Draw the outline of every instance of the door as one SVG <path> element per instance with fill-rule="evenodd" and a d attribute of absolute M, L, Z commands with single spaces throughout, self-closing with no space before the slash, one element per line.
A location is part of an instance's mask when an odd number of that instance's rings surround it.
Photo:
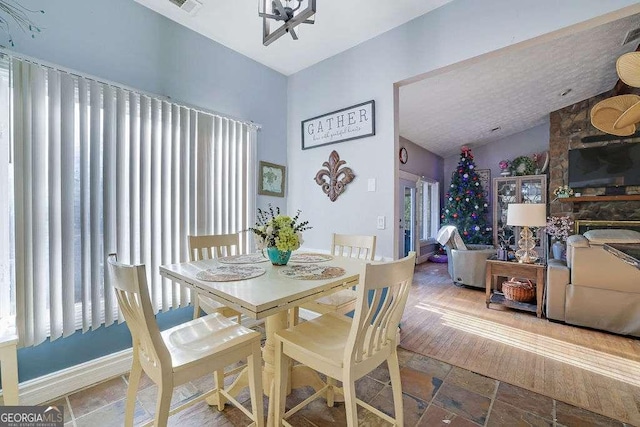
<path fill-rule="evenodd" d="M 399 258 L 407 256 L 410 251 L 415 250 L 416 244 L 415 234 L 416 228 L 416 183 L 410 180 L 400 179 L 399 182 L 400 206 L 399 219 L 399 246 Z"/>

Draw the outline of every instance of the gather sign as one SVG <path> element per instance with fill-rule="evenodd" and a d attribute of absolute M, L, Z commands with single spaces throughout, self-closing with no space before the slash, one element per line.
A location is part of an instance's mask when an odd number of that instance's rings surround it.
<path fill-rule="evenodd" d="M 302 149 L 306 149 L 375 135 L 375 101 L 371 100 L 366 102 L 325 114 L 309 119 L 302 121 L 301 125 L 302 137 Z"/>

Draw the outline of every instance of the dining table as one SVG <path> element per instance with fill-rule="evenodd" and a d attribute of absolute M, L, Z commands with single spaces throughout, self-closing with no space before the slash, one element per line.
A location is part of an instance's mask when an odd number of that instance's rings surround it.
<path fill-rule="evenodd" d="M 337 256 L 325 256 L 323 262 L 313 263 L 302 263 L 290 262 L 285 266 L 276 266 L 264 261 L 241 264 L 250 269 L 261 269 L 265 271 L 255 277 L 238 280 L 228 280 L 230 277 L 222 277 L 223 281 L 216 281 L 216 276 L 206 277 L 208 272 L 214 272 L 226 266 L 217 259 L 208 259 L 160 266 L 160 274 L 165 278 L 191 288 L 197 292 L 238 311 L 255 320 L 264 319 L 266 339 L 262 352 L 264 364 L 263 371 L 263 393 L 269 397 L 274 395 L 275 353 L 275 332 L 290 327 L 288 312 L 304 303 L 356 285 L 366 261 L 361 259 Z M 310 386 L 317 391 L 326 385 L 316 372 L 303 365 L 291 366 L 290 379 L 290 389 Z M 246 369 L 235 380 L 227 391 L 235 397 L 248 383 Z M 273 399 L 270 399 L 268 414 L 268 425 L 273 425 Z M 216 393 L 206 401 L 211 405 L 220 406 L 226 402 L 218 402 Z M 328 273 L 312 276 L 303 274 L 306 268 Z M 302 272 L 295 277 L 295 271 Z"/>

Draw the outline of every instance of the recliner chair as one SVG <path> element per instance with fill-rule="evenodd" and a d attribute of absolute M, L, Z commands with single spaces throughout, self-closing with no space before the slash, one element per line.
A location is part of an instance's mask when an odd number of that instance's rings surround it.
<path fill-rule="evenodd" d="M 496 254 L 496 250 L 490 245 L 465 245 L 455 226 L 449 225 L 441 227 L 437 236 L 437 241 L 446 248 L 448 260 L 448 270 L 452 279 L 455 284 L 463 285 L 485 289 L 486 271 L 486 260 Z"/>

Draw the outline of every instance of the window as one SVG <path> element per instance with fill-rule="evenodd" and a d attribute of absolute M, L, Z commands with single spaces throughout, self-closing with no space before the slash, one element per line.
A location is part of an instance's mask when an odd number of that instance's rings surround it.
<path fill-rule="evenodd" d="M 439 228 L 439 221 L 440 217 L 439 208 L 439 183 L 436 181 L 420 178 L 417 183 L 417 208 L 418 206 L 417 218 L 420 240 L 425 241 L 435 240 L 436 235 Z"/>
<path fill-rule="evenodd" d="M 0 61 L 0 330 L 6 330 L 13 327 L 15 316 L 15 286 L 13 276 L 15 250 L 13 244 L 13 220 L 12 211 L 9 201 L 13 199 L 13 169 L 10 160 L 10 107 L 9 72 L 8 61 Z"/>
<path fill-rule="evenodd" d="M 36 345 L 45 339 L 70 335 L 77 329 L 87 330 L 109 325 L 118 319 L 117 305 L 104 262 L 109 253 L 116 252 L 122 262 L 146 265 L 152 300 L 157 311 L 188 305 L 191 292 L 159 276 L 159 265 L 187 260 L 187 235 L 192 234 L 232 233 L 247 229 L 253 220 L 255 200 L 255 126 L 172 103 L 162 99 L 22 60 L 12 59 L 13 164 L 15 168 L 15 197 L 9 197 L 9 208 L 15 212 L 15 273 L 10 281 L 15 284 L 16 322 L 23 345 Z M 250 235 L 246 233 L 241 240 L 241 250 L 248 250 Z M 7 221 L 0 214 L 0 225 Z"/>

